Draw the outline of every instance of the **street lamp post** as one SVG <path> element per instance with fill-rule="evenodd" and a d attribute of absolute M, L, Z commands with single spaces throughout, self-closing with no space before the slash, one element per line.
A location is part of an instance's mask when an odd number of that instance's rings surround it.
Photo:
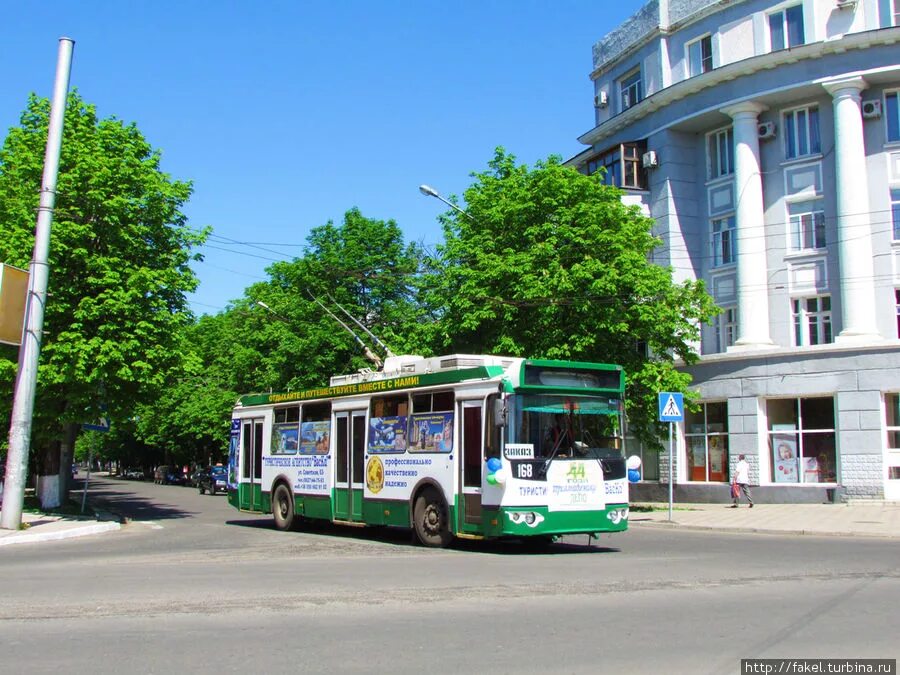
<path fill-rule="evenodd" d="M 26 306 L 26 314 L 19 354 L 19 369 L 16 378 L 9 435 L 9 449 L 7 454 L 5 485 L 0 516 L 0 528 L 15 530 L 21 525 L 26 473 L 31 440 L 32 423 L 48 284 L 50 236 L 56 199 L 56 189 L 74 40 L 64 37 L 59 40 L 57 66 L 52 99 L 44 164 Z"/>
<path fill-rule="evenodd" d="M 435 189 L 428 185 L 424 184 L 419 186 L 419 190 L 423 195 L 436 198 L 471 220 L 475 220 L 470 214 L 456 205 L 446 199 Z"/>

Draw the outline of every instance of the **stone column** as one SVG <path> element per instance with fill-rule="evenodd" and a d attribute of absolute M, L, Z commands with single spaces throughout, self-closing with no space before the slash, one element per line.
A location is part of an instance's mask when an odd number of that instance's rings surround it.
<path fill-rule="evenodd" d="M 758 116 L 767 107 L 753 102 L 745 102 L 721 110 L 733 119 L 733 132 L 735 148 L 736 253 L 737 271 L 737 341 L 727 351 L 740 351 L 766 348 L 775 346 L 769 335 L 768 282 L 763 197 L 759 155 Z"/>
<path fill-rule="evenodd" d="M 835 342 L 864 342 L 882 339 L 877 330 L 875 294 L 872 262 L 873 253 L 866 160 L 860 98 L 860 93 L 868 85 L 862 77 L 852 77 L 824 83 L 825 88 L 833 98 L 834 111 L 836 215 L 840 278 L 842 329 Z"/>

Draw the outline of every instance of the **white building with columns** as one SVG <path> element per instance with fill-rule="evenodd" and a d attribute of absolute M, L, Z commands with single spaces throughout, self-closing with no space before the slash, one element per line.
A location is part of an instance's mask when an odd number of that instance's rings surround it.
<path fill-rule="evenodd" d="M 674 474 L 678 499 L 727 500 L 727 481 L 740 453 L 750 460 L 756 497 L 761 501 L 798 502 L 837 498 L 900 500 L 900 0 L 653 0 L 593 47 L 594 127 L 578 139 L 589 148 L 567 162 L 587 174 L 605 167 L 604 180 L 623 188 L 626 201 L 640 205 L 653 220 L 662 243 L 653 261 L 671 267 L 676 280 L 702 279 L 722 311 L 713 324 L 703 327 L 699 363 L 688 368 L 702 404 L 679 425 Z M 668 479 L 667 460 L 648 453 L 636 495 L 650 498 Z"/>

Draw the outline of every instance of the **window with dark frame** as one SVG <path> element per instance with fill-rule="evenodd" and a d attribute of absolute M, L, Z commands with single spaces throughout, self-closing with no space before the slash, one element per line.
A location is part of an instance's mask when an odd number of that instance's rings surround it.
<path fill-rule="evenodd" d="M 646 172 L 642 166 L 642 158 L 647 146 L 643 143 L 627 143 L 618 145 L 588 160 L 585 166 L 585 174 L 590 175 L 596 174 L 601 168 L 605 170 L 602 178 L 604 184 L 627 189 L 646 189 Z"/>

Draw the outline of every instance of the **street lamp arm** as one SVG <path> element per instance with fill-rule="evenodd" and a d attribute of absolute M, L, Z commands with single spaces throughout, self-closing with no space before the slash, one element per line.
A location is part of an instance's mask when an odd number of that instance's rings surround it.
<path fill-rule="evenodd" d="M 419 185 L 419 190 L 423 195 L 436 198 L 448 206 L 475 222 L 474 217 L 464 210 L 446 199 L 436 190 L 432 187 L 426 184 Z"/>

